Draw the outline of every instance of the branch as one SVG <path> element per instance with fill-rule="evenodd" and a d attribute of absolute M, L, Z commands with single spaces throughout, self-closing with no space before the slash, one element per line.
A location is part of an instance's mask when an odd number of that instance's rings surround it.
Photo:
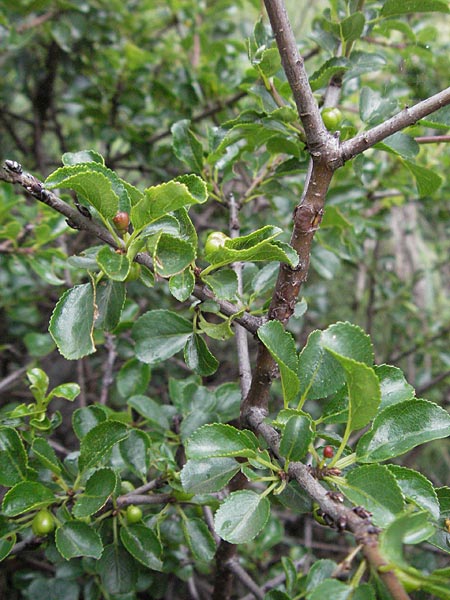
<path fill-rule="evenodd" d="M 115 249 L 125 249 L 124 243 L 115 239 L 108 230 L 62 200 L 55 194 L 45 188 L 43 183 L 29 173 L 23 172 L 20 164 L 10 160 L 6 160 L 0 172 L 0 179 L 8 183 L 19 185 L 35 198 L 66 217 L 71 226 L 76 229 L 86 231 L 90 233 Z M 233 316 L 243 310 L 231 302 L 217 299 L 211 290 L 202 284 L 197 283 L 192 294 L 201 301 L 214 300 L 219 306 L 222 313 L 227 316 Z M 254 335 L 262 323 L 261 319 L 245 312 L 234 320 Z M 153 266 L 151 256 L 145 253 L 138 253 L 134 260 L 152 270 Z"/>
<path fill-rule="evenodd" d="M 450 86 L 444 90 L 422 101 L 410 108 L 407 107 L 393 117 L 369 130 L 364 132 L 349 140 L 341 144 L 341 158 L 345 162 L 368 149 L 389 136 L 405 128 L 414 124 L 421 119 L 441 108 L 450 104 Z"/>

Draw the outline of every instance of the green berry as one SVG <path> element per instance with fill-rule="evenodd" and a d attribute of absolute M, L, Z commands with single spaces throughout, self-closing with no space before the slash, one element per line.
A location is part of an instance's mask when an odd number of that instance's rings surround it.
<path fill-rule="evenodd" d="M 128 523 L 131 524 L 141 521 L 143 514 L 141 508 L 132 504 L 129 504 L 126 510 L 126 518 Z"/>
<path fill-rule="evenodd" d="M 46 509 L 42 509 L 35 515 L 33 519 L 31 524 L 33 533 L 37 536 L 41 536 L 46 535 L 52 532 L 55 527 L 55 523 L 54 518 L 51 512 Z"/>
<path fill-rule="evenodd" d="M 205 254 L 207 255 L 212 253 L 224 246 L 225 242 L 230 239 L 227 235 L 221 232 L 216 231 L 209 234 L 206 240 L 205 245 Z"/>
<path fill-rule="evenodd" d="M 329 131 L 333 131 L 337 129 L 342 122 L 343 116 L 341 112 L 338 108 L 334 107 L 330 107 L 328 108 L 324 108 L 321 113 L 323 121 L 325 126 Z"/>

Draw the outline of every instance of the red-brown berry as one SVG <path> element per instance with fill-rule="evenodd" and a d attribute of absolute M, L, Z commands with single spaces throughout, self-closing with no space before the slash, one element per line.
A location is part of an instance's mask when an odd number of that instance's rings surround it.
<path fill-rule="evenodd" d="M 326 458 L 332 458 L 334 455 L 334 450 L 332 446 L 328 445 L 323 448 L 323 456 Z"/>
<path fill-rule="evenodd" d="M 129 215 L 128 213 L 123 211 L 119 211 L 115 216 L 113 219 L 114 224 L 119 231 L 122 232 L 126 232 L 128 229 L 130 221 Z"/>

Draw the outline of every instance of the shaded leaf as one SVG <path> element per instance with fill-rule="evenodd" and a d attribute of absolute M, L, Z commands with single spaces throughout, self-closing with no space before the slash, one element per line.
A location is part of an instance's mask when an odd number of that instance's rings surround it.
<path fill-rule="evenodd" d="M 250 490 L 241 490 L 230 494 L 221 505 L 215 514 L 214 523 L 215 529 L 217 533 L 222 539 L 235 544 L 246 543 L 252 540 L 263 528 L 267 523 L 270 513 L 270 504 L 268 499 Z"/>

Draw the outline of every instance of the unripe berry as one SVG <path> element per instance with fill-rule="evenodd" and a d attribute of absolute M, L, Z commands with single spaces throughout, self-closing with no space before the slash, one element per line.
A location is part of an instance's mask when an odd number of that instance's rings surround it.
<path fill-rule="evenodd" d="M 118 231 L 122 232 L 123 233 L 127 232 L 129 226 L 130 220 L 128 212 L 120 211 L 113 217 L 113 220 L 114 224 Z"/>

